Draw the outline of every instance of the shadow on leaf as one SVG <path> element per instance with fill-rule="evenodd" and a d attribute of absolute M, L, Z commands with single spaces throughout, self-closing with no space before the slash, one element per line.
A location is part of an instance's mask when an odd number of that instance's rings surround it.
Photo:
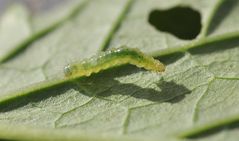
<path fill-rule="evenodd" d="M 33 104 L 44 100 L 50 98 L 59 96 L 59 95 L 67 93 L 68 90 L 73 89 L 78 91 L 82 94 L 89 96 L 93 96 L 96 95 L 102 97 L 107 97 L 113 95 L 128 95 L 140 99 L 146 99 L 151 101 L 164 102 L 170 102 L 174 103 L 179 101 L 184 98 L 184 94 L 189 94 L 191 91 L 186 88 L 185 86 L 177 84 L 173 81 L 167 82 L 162 79 L 158 82 L 154 82 L 158 88 L 158 90 L 151 88 L 143 88 L 132 83 L 123 84 L 113 78 L 117 77 L 126 76 L 143 70 L 139 69 L 132 66 L 127 65 L 125 66 L 119 67 L 104 71 L 98 74 L 94 74 L 90 77 L 84 77 L 72 82 L 59 85 L 49 88 L 41 90 L 35 91 L 27 95 L 19 97 L 10 101 L 0 104 L 0 112 L 5 112 L 17 109 L 29 104 Z M 179 100 L 173 100 L 174 98 Z"/>
<path fill-rule="evenodd" d="M 159 102 L 167 102 L 174 103 L 178 102 L 184 98 L 185 94 L 189 94 L 191 91 L 186 88 L 185 86 L 176 84 L 176 83 L 172 81 L 170 82 L 162 81 L 157 83 L 156 85 L 158 86 L 159 90 L 156 90 L 152 88 L 143 88 L 133 84 L 121 84 L 120 82 L 116 81 L 111 81 L 110 83 L 114 85 L 114 86 L 109 89 L 98 94 L 97 95 L 97 96 L 104 97 L 109 97 L 113 95 L 129 95 L 138 99 L 146 99 L 150 101 Z M 176 101 L 170 101 L 173 99 L 180 96 L 182 96 L 180 100 Z"/>

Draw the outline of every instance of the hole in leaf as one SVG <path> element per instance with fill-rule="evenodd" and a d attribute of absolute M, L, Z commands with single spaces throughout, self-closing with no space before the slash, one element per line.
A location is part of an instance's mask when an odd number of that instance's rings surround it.
<path fill-rule="evenodd" d="M 201 16 L 199 12 L 192 9 L 188 7 L 176 7 L 166 10 L 154 10 L 150 13 L 148 21 L 149 21 L 149 23 L 157 29 L 161 31 L 167 32 L 172 34 L 181 39 L 190 40 L 196 38 L 199 33 L 200 33 L 201 27 Z"/>

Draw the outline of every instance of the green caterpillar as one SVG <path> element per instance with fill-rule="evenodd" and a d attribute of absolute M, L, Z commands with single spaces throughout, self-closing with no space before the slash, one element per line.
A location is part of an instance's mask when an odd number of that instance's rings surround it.
<path fill-rule="evenodd" d="M 82 61 L 67 65 L 64 69 L 64 73 L 66 77 L 72 77 L 89 76 L 93 73 L 97 73 L 102 70 L 105 70 L 109 68 L 126 64 L 130 64 L 135 65 L 138 67 L 157 72 L 161 72 L 165 71 L 165 66 L 159 61 L 150 56 L 148 56 L 143 53 L 139 50 L 134 48 L 120 47 L 121 48 L 117 48 L 109 50 L 91 58 Z"/>

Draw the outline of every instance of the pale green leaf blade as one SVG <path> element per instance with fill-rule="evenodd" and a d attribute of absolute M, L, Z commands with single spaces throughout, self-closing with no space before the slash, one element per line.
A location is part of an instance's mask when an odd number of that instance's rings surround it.
<path fill-rule="evenodd" d="M 112 40 L 115 45 L 125 44 L 117 36 L 119 32 L 130 29 L 124 26 L 137 27 L 137 23 L 128 15 L 140 5 L 154 5 L 150 2 L 136 1 L 116 1 L 102 0 L 98 1 L 91 1 L 80 14 L 43 39 L 36 42 L 14 60 L 1 66 L 14 71 L 26 70 L 25 78 L 30 77 L 24 85 L 29 85 L 29 81 L 34 79 L 28 74 L 36 68 L 43 68 L 44 72 L 35 75 L 36 77 L 45 76 L 40 84 L 30 86 L 21 90 L 2 95 L 0 99 L 0 125 L 18 126 L 16 127 L 23 126 L 31 131 L 7 133 L 1 132 L 0 137 L 10 139 L 60 139 L 68 138 L 78 140 L 82 139 L 95 140 L 89 136 L 93 134 L 99 136 L 98 140 L 113 140 L 116 134 L 118 140 L 130 139 L 163 140 L 185 140 L 179 137 L 188 137 L 197 136 L 198 138 L 191 140 L 237 140 L 237 130 L 230 127 L 226 130 L 216 131 L 221 128 L 239 120 L 238 101 L 238 83 L 239 51 L 236 31 L 234 36 L 229 36 L 231 32 L 226 33 L 219 36 L 208 37 L 204 36 L 211 22 L 210 17 L 215 15 L 218 4 L 226 4 L 221 1 L 200 2 L 190 1 L 184 1 L 178 4 L 191 4 L 190 6 L 199 8 L 205 5 L 209 6 L 202 11 L 205 21 L 203 34 L 196 41 L 187 41 L 172 51 L 173 45 L 163 50 L 168 56 L 160 59 L 167 65 L 166 71 L 162 75 L 129 66 L 124 66 L 105 71 L 87 78 L 82 78 L 72 81 L 62 78 L 62 71 L 64 64 L 69 60 L 76 60 L 90 56 L 95 53 L 101 48 L 107 47 L 107 42 Z M 155 46 L 162 46 L 156 37 L 154 41 L 145 38 L 147 51 L 155 51 Z M 127 32 L 135 38 L 142 33 L 152 34 L 143 28 L 150 25 L 144 23 L 131 33 Z M 136 47 L 137 41 L 130 37 L 124 39 L 132 43 L 132 47 Z M 214 134 L 203 137 L 202 133 L 216 129 Z M 16 87 L 5 85 L 9 88 L 2 87 L 3 91 L 11 90 Z M 87 136 L 76 136 L 75 132 L 87 133 Z M 21 79 L 17 79 L 15 84 L 22 88 Z M 54 75 L 60 75 L 60 79 L 52 80 Z M 89 14 L 94 10 L 99 15 L 93 14 L 89 19 Z M 172 43 L 180 43 L 185 41 L 174 41 L 170 39 Z M 226 18 L 233 20 L 233 13 Z M 30 60 L 37 55 L 35 63 Z M 147 19 L 147 14 L 138 19 Z M 115 14 L 107 12 L 115 9 Z M 187 51 L 184 49 L 195 48 L 197 49 Z M 86 32 L 77 32 L 78 28 Z M 179 51 L 183 53 L 172 54 Z M 107 27 L 103 32 L 102 27 Z M 32 130 L 37 133 L 32 135 Z M 132 19 L 132 23 L 126 23 Z M 158 56 L 166 54 L 154 54 Z M 143 43 L 138 45 L 144 47 Z M 46 128 L 49 133 L 44 132 Z M 64 40 L 66 34 L 68 38 Z M 98 22 L 89 22 L 93 20 Z M 74 39 L 75 36 L 80 38 Z"/>
<path fill-rule="evenodd" d="M 122 23 L 122 27 L 118 30 L 114 36 L 114 38 L 109 46 L 109 47 L 113 47 L 123 45 L 127 45 L 133 47 L 139 48 L 148 53 L 152 53 L 156 51 L 159 52 L 164 49 L 167 52 L 168 49 L 180 46 L 184 46 L 191 43 L 193 41 L 184 40 L 180 39 L 169 33 L 160 31 L 156 29 L 156 28 L 149 24 L 149 15 L 151 11 L 159 9 L 167 9 L 172 8 L 178 6 L 189 6 L 197 10 L 201 13 L 203 29 L 201 31 L 202 33 L 209 20 L 211 15 L 210 14 L 214 12 L 214 7 L 222 0 L 202 1 L 198 1 L 194 0 L 190 1 L 182 1 L 182 2 L 175 0 L 170 1 L 170 2 L 162 0 L 158 1 L 158 0 L 148 0 L 146 4 L 144 0 L 136 0 L 130 10 L 125 19 Z M 201 39 L 201 33 L 195 40 Z"/>
<path fill-rule="evenodd" d="M 217 36 L 226 34 L 231 33 L 238 33 L 239 31 L 239 25 L 236 24 L 234 24 L 239 22 L 239 19 L 237 15 L 239 11 L 238 2 L 237 0 L 224 0 L 220 7 L 218 7 L 218 9 L 215 13 L 215 15 L 212 20 L 210 27 L 209 25 L 208 33 L 207 33 L 209 37 L 213 36 Z M 226 27 L 228 28 L 225 28 Z"/>
<path fill-rule="evenodd" d="M 44 16 L 40 15 L 34 15 L 29 16 L 29 14 L 26 15 L 29 28 L 31 29 L 31 37 L 30 35 L 26 37 L 25 36 L 21 36 L 16 43 L 14 42 L 10 42 L 12 45 L 10 47 L 6 46 L 7 50 L 5 49 L 5 53 L 1 55 L 0 62 L 1 64 L 12 58 L 14 58 L 20 52 L 25 49 L 29 46 L 36 40 L 55 30 L 58 27 L 68 20 L 70 19 L 82 9 L 87 2 L 86 0 L 79 0 L 74 2 L 73 0 L 67 4 L 63 6 L 57 6 L 59 7 L 55 10 L 51 10 L 54 15 L 54 16 L 49 14 Z M 11 32 L 12 28 L 7 28 L 3 27 L 6 32 Z M 14 22 L 14 24 L 18 23 L 19 22 Z M 19 34 L 15 34 L 17 35 L 21 35 L 20 32 Z M 19 13 L 20 12 L 18 12 L 17 17 Z M 21 29 L 20 27 L 18 30 Z M 60 11 L 60 12 L 57 11 L 61 10 Z M 22 13 L 21 10 L 20 13 Z M 7 25 L 8 27 L 8 22 Z M 17 25 L 18 26 L 21 24 Z"/>
<path fill-rule="evenodd" d="M 29 11 L 24 6 L 15 4 L 15 5 L 12 6 L 8 8 L 8 10 L 2 15 L 0 25 L 0 60 L 1 60 L 12 50 L 20 43 L 24 40 L 28 38 L 29 38 L 32 33 L 30 18 Z"/>
<path fill-rule="evenodd" d="M 50 78 L 63 75 L 63 70 L 64 66 L 71 62 L 88 57 L 93 55 L 100 50 L 105 43 L 106 39 L 110 36 L 112 28 L 120 15 L 122 10 L 127 4 L 127 0 L 118 1 L 109 3 L 108 1 L 102 0 L 104 1 L 94 2 L 96 1 L 89 2 L 88 6 L 71 20 L 68 21 L 54 32 L 43 38 L 38 41 L 34 42 L 29 48 L 13 59 L 6 63 L 0 66 L 0 76 L 5 79 L 0 79 L 1 85 L 2 95 L 8 91 L 20 88 L 28 85 L 34 83 L 46 80 Z M 92 12 L 96 6 L 99 8 L 94 11 L 100 15 L 104 15 L 103 19 L 97 15 L 92 14 Z M 111 13 L 107 12 L 111 10 Z"/>

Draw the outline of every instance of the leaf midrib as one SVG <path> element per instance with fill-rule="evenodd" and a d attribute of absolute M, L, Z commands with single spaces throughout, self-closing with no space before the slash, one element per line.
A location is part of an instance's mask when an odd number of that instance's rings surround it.
<path fill-rule="evenodd" d="M 169 48 L 164 50 L 158 51 L 160 52 L 148 53 L 151 55 L 158 58 L 159 57 L 171 55 L 175 53 L 182 52 L 184 53 L 185 52 L 190 49 L 202 47 L 211 44 L 213 44 L 239 38 L 239 32 L 237 32 L 233 33 L 225 34 L 221 36 L 217 36 L 206 38 L 202 40 L 198 40 L 189 44 L 185 45 L 186 46 L 181 46 L 173 48 Z M 80 79 L 78 78 L 69 78 L 62 77 L 54 79 L 53 79 L 40 82 L 27 87 L 22 89 L 21 91 L 16 91 L 6 94 L 5 93 L 3 97 L 0 96 L 0 104 L 11 99 L 13 99 L 20 96 L 24 96 L 39 90 L 53 87 L 59 85 L 64 84 L 62 83 L 67 83 L 76 79 Z"/>
<path fill-rule="evenodd" d="M 157 51 L 156 51 L 149 53 L 148 54 L 154 57 L 158 57 L 167 56 L 177 53 L 181 52 L 185 52 L 189 50 L 189 49 L 198 48 L 209 45 L 219 43 L 228 41 L 232 40 L 237 39 L 239 38 L 239 32 L 231 32 L 226 34 L 214 36 L 206 38 L 199 39 L 191 42 L 192 43 L 188 43 L 185 45 L 173 47 L 168 48 Z"/>

